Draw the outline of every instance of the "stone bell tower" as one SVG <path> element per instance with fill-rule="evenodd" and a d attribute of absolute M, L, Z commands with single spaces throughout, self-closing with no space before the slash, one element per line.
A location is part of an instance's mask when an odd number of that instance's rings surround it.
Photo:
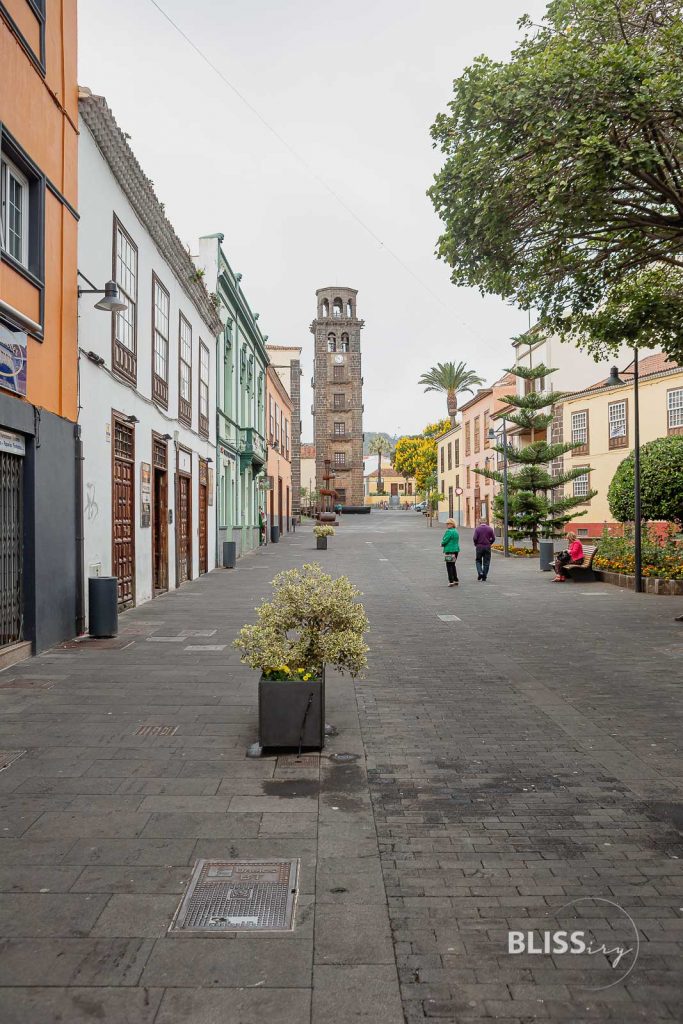
<path fill-rule="evenodd" d="M 362 420 L 363 415 L 360 334 L 365 323 L 357 317 L 357 290 L 337 286 L 317 290 L 317 316 L 310 328 L 315 340 L 314 363 L 314 435 L 316 454 L 316 489 L 323 487 L 324 462 L 329 459 L 335 474 L 334 486 L 338 493 L 338 501 L 343 505 L 363 505 L 364 499 L 363 431 Z"/>

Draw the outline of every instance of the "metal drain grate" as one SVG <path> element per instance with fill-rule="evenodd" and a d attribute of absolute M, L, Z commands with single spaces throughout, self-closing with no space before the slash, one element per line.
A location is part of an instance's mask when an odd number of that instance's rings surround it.
<path fill-rule="evenodd" d="M 178 725 L 142 725 L 136 730 L 135 735 L 138 736 L 171 736 L 175 735 L 178 729 Z"/>
<path fill-rule="evenodd" d="M 8 768 L 16 760 L 26 753 L 26 750 L 15 750 L 13 751 L 0 751 L 0 772 Z"/>
<path fill-rule="evenodd" d="M 277 758 L 277 768 L 295 768 L 299 767 L 306 768 L 315 768 L 319 767 L 320 761 L 319 755 L 313 754 L 303 754 L 299 756 L 295 755 L 282 755 Z"/>
<path fill-rule="evenodd" d="M 293 930 L 299 860 L 269 860 L 197 861 L 187 893 L 180 904 L 168 932 L 199 933 L 223 933 L 227 931 L 289 931 Z"/>

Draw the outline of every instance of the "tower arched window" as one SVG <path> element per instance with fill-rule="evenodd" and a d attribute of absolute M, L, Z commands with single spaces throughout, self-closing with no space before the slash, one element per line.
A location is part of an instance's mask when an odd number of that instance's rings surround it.
<path fill-rule="evenodd" d="M 343 304 L 341 298 L 334 298 L 333 307 L 333 318 L 341 318 L 343 310 Z"/>
<path fill-rule="evenodd" d="M 349 319 L 353 317 L 353 308 L 352 301 L 348 298 L 346 305 L 346 315 Z"/>
<path fill-rule="evenodd" d="M 348 334 L 344 333 L 341 337 L 341 352 L 349 352 L 349 338 Z"/>
<path fill-rule="evenodd" d="M 329 302 L 326 298 L 322 302 L 322 308 L 321 306 L 322 314 L 322 318 L 329 318 Z"/>
<path fill-rule="evenodd" d="M 336 337 L 334 333 L 330 333 L 328 336 L 328 352 L 336 352 Z"/>

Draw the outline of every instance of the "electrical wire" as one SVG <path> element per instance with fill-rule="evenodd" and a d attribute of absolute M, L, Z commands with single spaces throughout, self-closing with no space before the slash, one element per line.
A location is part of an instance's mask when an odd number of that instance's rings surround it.
<path fill-rule="evenodd" d="M 289 153 L 329 194 L 362 229 L 425 291 L 451 316 L 452 312 L 442 298 L 405 263 L 355 211 L 315 169 L 260 112 L 250 101 L 224 74 L 221 70 L 166 11 L 157 0 L 148 0 L 151 4 L 206 64 Z M 481 342 L 486 344 L 485 340 L 471 324 L 459 318 L 460 324 L 472 333 Z"/>

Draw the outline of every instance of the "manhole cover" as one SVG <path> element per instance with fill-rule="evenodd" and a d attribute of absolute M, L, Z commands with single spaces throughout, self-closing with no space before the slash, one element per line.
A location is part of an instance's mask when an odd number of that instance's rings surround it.
<path fill-rule="evenodd" d="M 181 902 L 168 932 L 201 933 L 220 933 L 228 931 L 289 931 L 293 930 L 299 860 L 269 860 L 197 861 L 187 893 Z"/>
<path fill-rule="evenodd" d="M 178 725 L 142 725 L 136 730 L 135 735 L 140 736 L 171 736 L 175 735 L 178 729 Z"/>
<path fill-rule="evenodd" d="M 35 689 L 51 689 L 54 683 L 51 681 L 40 679 L 22 678 L 24 679 L 17 679 L 0 682 L 0 688 Z"/>
<path fill-rule="evenodd" d="M 14 751 L 0 751 L 0 771 L 3 771 L 24 754 L 26 753 L 26 750 L 16 750 Z"/>
<path fill-rule="evenodd" d="M 278 757 L 277 764 L 277 768 L 294 768 L 298 767 L 315 768 L 319 766 L 320 760 L 319 755 L 313 754 L 303 754 L 299 755 L 283 755 Z"/>
<path fill-rule="evenodd" d="M 349 763 L 358 760 L 360 755 L 352 753 L 341 752 L 343 753 L 337 753 L 330 755 L 329 760 L 334 763 Z"/>

